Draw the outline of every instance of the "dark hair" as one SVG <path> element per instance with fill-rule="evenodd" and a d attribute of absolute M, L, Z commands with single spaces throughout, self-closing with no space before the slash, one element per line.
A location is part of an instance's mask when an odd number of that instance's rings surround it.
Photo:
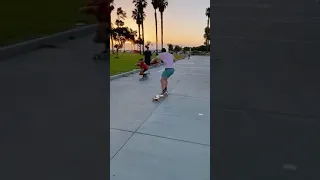
<path fill-rule="evenodd" d="M 162 48 L 161 52 L 166 52 L 166 49 L 164 48 Z"/>

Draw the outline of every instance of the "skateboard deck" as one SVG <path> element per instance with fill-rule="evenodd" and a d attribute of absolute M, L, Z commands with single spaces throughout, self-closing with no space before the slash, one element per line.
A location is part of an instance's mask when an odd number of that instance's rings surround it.
<path fill-rule="evenodd" d="M 158 100 L 163 99 L 168 96 L 168 93 L 167 93 L 163 96 L 161 98 L 159 94 L 152 98 L 152 101 L 160 101 Z"/>

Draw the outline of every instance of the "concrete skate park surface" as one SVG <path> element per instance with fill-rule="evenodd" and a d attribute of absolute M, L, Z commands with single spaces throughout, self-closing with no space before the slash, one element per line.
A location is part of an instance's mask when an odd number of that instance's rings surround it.
<path fill-rule="evenodd" d="M 160 76 L 164 68 L 160 67 L 152 69 L 150 71 L 149 79 L 145 81 L 139 81 L 140 76 L 136 74 L 114 80 L 110 82 L 110 111 L 111 115 L 110 122 L 110 176 L 111 180 L 124 180 L 131 179 L 148 180 L 152 179 L 157 180 L 175 180 L 179 179 L 188 180 L 210 180 L 210 65 L 209 56 L 192 56 L 191 59 L 187 59 L 176 62 L 176 70 L 173 76 L 169 80 L 168 90 L 170 95 L 160 102 L 152 102 L 152 97 L 161 92 L 160 83 Z"/>

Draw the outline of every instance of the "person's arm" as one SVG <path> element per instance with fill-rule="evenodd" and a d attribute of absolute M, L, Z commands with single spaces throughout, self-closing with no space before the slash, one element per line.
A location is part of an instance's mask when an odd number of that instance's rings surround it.
<path fill-rule="evenodd" d="M 174 57 L 176 56 L 173 56 L 173 59 L 174 63 L 177 61 L 179 60 Z"/>
<path fill-rule="evenodd" d="M 150 64 L 152 64 L 156 61 L 158 61 L 157 58 L 157 57 L 153 59 L 150 61 Z"/>
<path fill-rule="evenodd" d="M 160 60 L 159 56 L 156 57 L 149 62 L 152 63 L 153 63 Z"/>

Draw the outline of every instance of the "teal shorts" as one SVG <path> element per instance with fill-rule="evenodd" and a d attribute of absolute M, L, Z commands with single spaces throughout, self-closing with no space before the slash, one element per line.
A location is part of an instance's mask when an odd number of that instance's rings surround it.
<path fill-rule="evenodd" d="M 175 68 L 165 68 L 165 69 L 162 73 L 161 77 L 164 78 L 168 78 L 172 75 L 173 75 L 175 70 L 173 69 Z"/>

